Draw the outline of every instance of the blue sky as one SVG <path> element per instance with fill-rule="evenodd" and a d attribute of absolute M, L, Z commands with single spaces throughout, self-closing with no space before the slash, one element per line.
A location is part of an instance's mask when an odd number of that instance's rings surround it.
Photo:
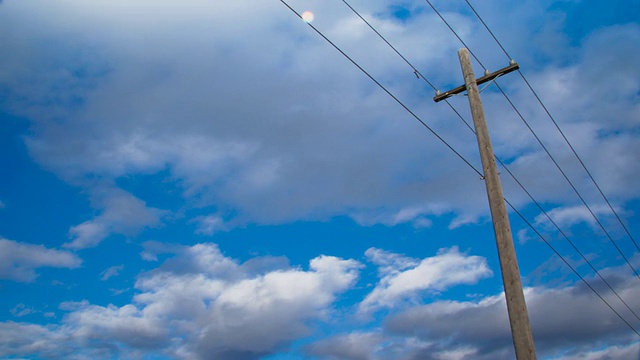
<path fill-rule="evenodd" d="M 0 3 L 0 239 L 0 359 L 509 359 L 514 358 L 494 238 L 483 182 L 472 169 L 280 1 L 7 0 Z M 537 351 L 541 359 L 639 359 L 640 351 L 640 278 L 632 272 L 640 267 L 637 244 L 640 207 L 640 67 L 638 1 L 501 1 L 471 3 L 515 60 L 631 234 L 627 234 L 520 75 L 514 72 L 497 81 L 595 214 L 596 221 L 494 83 L 482 95 L 496 154 L 561 229 L 560 233 L 504 169 L 500 171 L 506 197 L 533 226 L 535 232 L 515 213 L 509 213 Z M 474 166 L 481 169 L 474 136 L 447 104 L 432 102 L 434 91 L 341 1 L 292 0 L 288 3 L 298 12 L 314 12 L 312 24 L 397 97 Z M 462 46 L 426 1 L 353 1 L 349 2 L 432 83 L 443 91 L 463 83 L 456 52 Z M 465 1 L 436 1 L 433 5 L 490 71 L 505 67 L 510 62 Z M 467 98 L 456 95 L 449 103 L 470 122 Z M 562 260 L 566 260 L 599 294 L 588 288 Z M 536 231 L 562 256 L 561 260 L 537 235 Z M 477 75 L 485 70 L 474 60 Z"/>

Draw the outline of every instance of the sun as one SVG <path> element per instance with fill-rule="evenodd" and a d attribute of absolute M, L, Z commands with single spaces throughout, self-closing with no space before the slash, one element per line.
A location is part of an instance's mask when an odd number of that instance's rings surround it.
<path fill-rule="evenodd" d="M 306 22 L 309 23 L 311 23 L 314 19 L 314 14 L 310 11 L 306 11 L 301 14 L 302 19 Z"/>

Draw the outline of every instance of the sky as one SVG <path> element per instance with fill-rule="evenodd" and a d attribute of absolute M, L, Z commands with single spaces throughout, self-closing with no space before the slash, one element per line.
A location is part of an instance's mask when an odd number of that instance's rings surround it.
<path fill-rule="evenodd" d="M 463 83 L 457 51 L 465 45 L 473 52 L 476 76 L 508 66 L 513 58 L 522 68 L 482 87 L 482 98 L 496 156 L 508 167 L 499 168 L 509 214 L 537 354 L 539 359 L 640 359 L 640 181 L 640 24 L 638 0 L 602 0 L 442 1 L 413 1 L 354 0 L 347 2 L 410 62 L 410 66 L 341 0 L 287 0 L 304 21 L 280 0 L 215 1 L 211 0 L 4 0 L 0 6 L 0 359 L 296 359 L 399 360 L 514 359 L 514 355 L 492 225 L 475 137 L 462 120 L 472 122 L 464 94 L 436 104 L 433 89 L 419 74 L 443 92 Z M 474 12 L 474 8 L 499 41 L 495 41 Z"/>

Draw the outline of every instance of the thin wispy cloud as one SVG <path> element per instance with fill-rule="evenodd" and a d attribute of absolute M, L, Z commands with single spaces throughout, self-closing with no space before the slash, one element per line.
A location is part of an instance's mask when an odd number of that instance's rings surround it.
<path fill-rule="evenodd" d="M 81 266 L 82 260 L 76 255 L 67 251 L 48 248 L 41 245 L 36 245 L 0 238 L 0 278 L 5 279 L 22 282 L 33 282 L 38 276 L 37 269 L 48 267 L 74 269 Z"/>

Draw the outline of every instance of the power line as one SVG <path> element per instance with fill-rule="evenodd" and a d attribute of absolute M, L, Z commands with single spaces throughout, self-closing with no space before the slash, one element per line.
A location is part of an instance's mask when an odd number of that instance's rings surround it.
<path fill-rule="evenodd" d="M 496 156 L 496 159 L 507 172 L 531 200 L 571 246 L 589 266 L 602 281 L 616 296 L 635 317 L 640 320 L 639 316 L 627 303 L 593 265 L 581 251 L 577 247 L 574 243 L 551 217 L 548 212 L 544 210 L 540 204 L 530 193 L 504 163 Z M 543 240 L 564 262 L 568 264 L 566 260 L 541 236 L 539 232 L 530 225 L 528 221 L 525 221 L 534 232 L 540 236 Z M 508 205 L 524 220 L 523 216 L 510 204 Z M 569 265 L 574 272 L 579 276 L 576 271 Z M 586 280 L 581 278 L 586 284 Z M 509 203 L 507 199 L 504 200 Z M 598 296 L 600 295 L 596 292 Z"/>
<path fill-rule="evenodd" d="M 449 144 L 411 110 L 371 75 L 329 39 L 320 31 L 311 24 L 307 23 L 310 27 L 337 50 L 361 71 L 397 102 L 427 129 L 440 140 L 479 175 L 483 175 Z M 574 272 L 615 314 L 637 334 L 640 335 L 598 292 L 575 270 L 561 254 L 559 254 L 526 219 L 505 199 L 511 208 L 521 217 L 534 232 L 540 236 L 543 240 Z M 343 2 L 374 30 L 385 42 L 413 68 L 415 73 L 421 77 L 435 89 L 435 87 L 403 56 L 369 23 L 353 8 L 344 0 Z M 581 252 L 577 251 L 590 265 L 624 305 L 638 318 L 638 316 L 619 295 L 588 261 Z M 285 1 L 279 0 L 301 19 L 303 17 Z M 449 105 L 452 109 L 469 128 L 473 131 L 471 127 L 450 103 Z M 529 194 L 526 190 L 510 171 L 509 172 L 528 195 Z M 561 231 L 552 219 L 549 218 L 556 227 Z M 496 157 L 503 167 L 507 167 Z M 532 197 L 532 199 L 535 203 L 539 205 Z M 541 209 L 548 217 L 549 215 Z"/>
<path fill-rule="evenodd" d="M 624 254 L 620 248 L 613 239 L 602 223 L 595 214 L 584 198 L 579 192 L 573 183 L 568 177 L 568 176 L 546 147 L 514 104 L 497 82 L 495 84 L 505 97 L 508 102 L 532 134 L 549 157 L 565 179 L 592 216 L 610 242 L 615 248 L 638 278 L 640 281 L 640 275 L 636 269 L 633 266 L 628 258 Z"/>
<path fill-rule="evenodd" d="M 345 0 L 341 1 L 353 12 L 373 31 L 400 57 L 411 67 L 416 75 L 420 77 L 425 81 L 435 90 L 436 90 L 435 86 L 418 71 L 416 67 L 411 64 L 389 41 L 379 32 L 355 9 Z"/>
<path fill-rule="evenodd" d="M 640 337 L 640 333 L 627 321 L 623 318 L 621 314 L 613 308 L 611 304 L 605 300 L 603 296 L 602 296 L 588 283 L 584 277 L 580 275 L 574 267 L 547 241 L 542 234 L 538 232 L 528 220 L 506 199 L 505 200 L 506 202 L 515 213 L 537 234 L 549 247 L 575 274 L 579 277 L 581 281 L 595 293 L 616 315 L 636 334 Z M 622 302 L 626 305 L 624 301 Z"/>
<path fill-rule="evenodd" d="M 372 24 L 368 21 L 354 8 L 345 0 L 340 0 L 357 16 L 373 31 L 377 34 L 379 38 L 383 40 L 405 63 L 411 67 L 413 71 L 417 76 L 425 81 L 434 91 L 438 90 L 433 83 L 426 78 L 411 62 L 390 43 Z M 447 104 L 466 125 L 473 131 L 472 127 L 462 116 L 448 100 L 444 100 Z"/>
<path fill-rule="evenodd" d="M 319 30 L 309 22 L 305 22 L 319 35 L 332 46 L 355 66 L 377 85 L 393 99 L 403 108 L 445 145 L 480 176 L 483 174 L 478 170 L 463 156 L 457 151 L 444 139 L 434 130 L 428 125 L 406 105 L 400 100 L 383 85 L 378 81 L 340 48 L 327 37 Z M 282 3 L 301 19 L 304 20 L 304 18 L 284 0 L 279 0 Z"/>
<path fill-rule="evenodd" d="M 495 154 L 496 159 L 501 165 L 528 196 L 531 200 L 563 236 L 580 256 L 590 267 L 596 274 L 618 298 L 633 315 L 640 321 L 639 316 L 615 290 L 610 284 L 584 255 L 550 216 L 510 170 Z M 436 90 L 435 86 L 418 71 L 388 40 L 369 22 L 354 8 L 345 0 L 341 0 L 347 6 L 399 56 L 414 70 L 414 73 L 419 74 L 430 86 Z M 543 238 L 545 242 L 582 280 L 586 282 L 566 260 Z M 458 116 L 467 126 L 474 134 L 475 131 L 453 106 L 447 100 L 447 103 Z M 524 221 L 531 227 L 533 231 L 540 235 L 538 231 L 527 221 Z M 602 299 L 599 293 L 588 284 L 587 285 Z M 512 208 L 514 207 L 509 204 Z M 521 217 L 523 216 L 518 213 Z M 610 308 L 611 306 L 607 303 Z"/>
<path fill-rule="evenodd" d="M 617 245 L 595 214 L 557 162 L 553 157 L 522 115 L 500 86 L 495 82 L 497 86 L 509 103 L 531 132 L 575 192 L 611 242 L 635 274 L 640 280 L 640 275 Z M 571 245 L 574 249 L 586 262 L 591 268 L 618 298 L 633 314 L 639 321 L 640 319 L 636 312 L 630 307 L 604 278 L 600 273 L 565 234 L 549 215 L 531 195 L 521 183 L 497 156 L 495 157 L 499 162 L 509 173 L 516 182 L 525 192 L 551 222 L 560 232 Z M 429 0 L 426 1 L 434 11 L 452 32 L 461 43 L 468 49 L 469 47 Z M 469 51 L 475 59 L 482 67 L 486 69 L 480 60 L 469 49 Z M 505 54 L 511 59 L 506 51 Z M 538 232 L 532 228 L 536 233 Z M 561 257 L 563 261 L 566 261 Z"/>
<path fill-rule="evenodd" d="M 494 34 L 489 28 L 482 18 L 476 10 L 471 4 L 468 0 L 464 0 L 484 26 L 505 54 L 509 59 L 513 59 L 512 58 L 505 49 Z"/>
<path fill-rule="evenodd" d="M 473 57 L 481 66 L 486 72 L 487 69 L 478 58 L 471 50 L 470 48 L 464 41 L 451 26 L 444 18 L 431 2 L 430 0 L 426 0 L 426 1 L 433 10 L 440 18 L 456 37 L 469 52 Z"/>
<path fill-rule="evenodd" d="M 622 257 L 633 272 L 638 278 L 640 281 L 640 275 L 619 247 L 583 197 L 550 152 L 528 123 L 524 117 L 511 100 L 498 84 L 497 81 L 494 81 L 500 91 L 523 122 L 561 173 L 565 179 L 594 219 L 611 243 Z M 448 22 L 433 5 L 429 0 L 426 1 L 450 30 L 463 45 L 468 48 L 466 44 L 458 34 Z M 470 51 L 470 52 L 479 64 L 484 68 L 480 60 Z"/>
<path fill-rule="evenodd" d="M 530 83 L 522 72 L 519 69 L 518 71 L 523 80 L 554 125 L 559 132 L 566 143 L 600 194 L 622 227 L 637 249 L 640 251 L 640 247 L 605 194 L 592 175 L 579 155 L 562 130 L 557 122 Z M 465 1 L 498 45 L 509 59 L 513 59 L 484 20 L 469 1 L 465 0 Z"/>

